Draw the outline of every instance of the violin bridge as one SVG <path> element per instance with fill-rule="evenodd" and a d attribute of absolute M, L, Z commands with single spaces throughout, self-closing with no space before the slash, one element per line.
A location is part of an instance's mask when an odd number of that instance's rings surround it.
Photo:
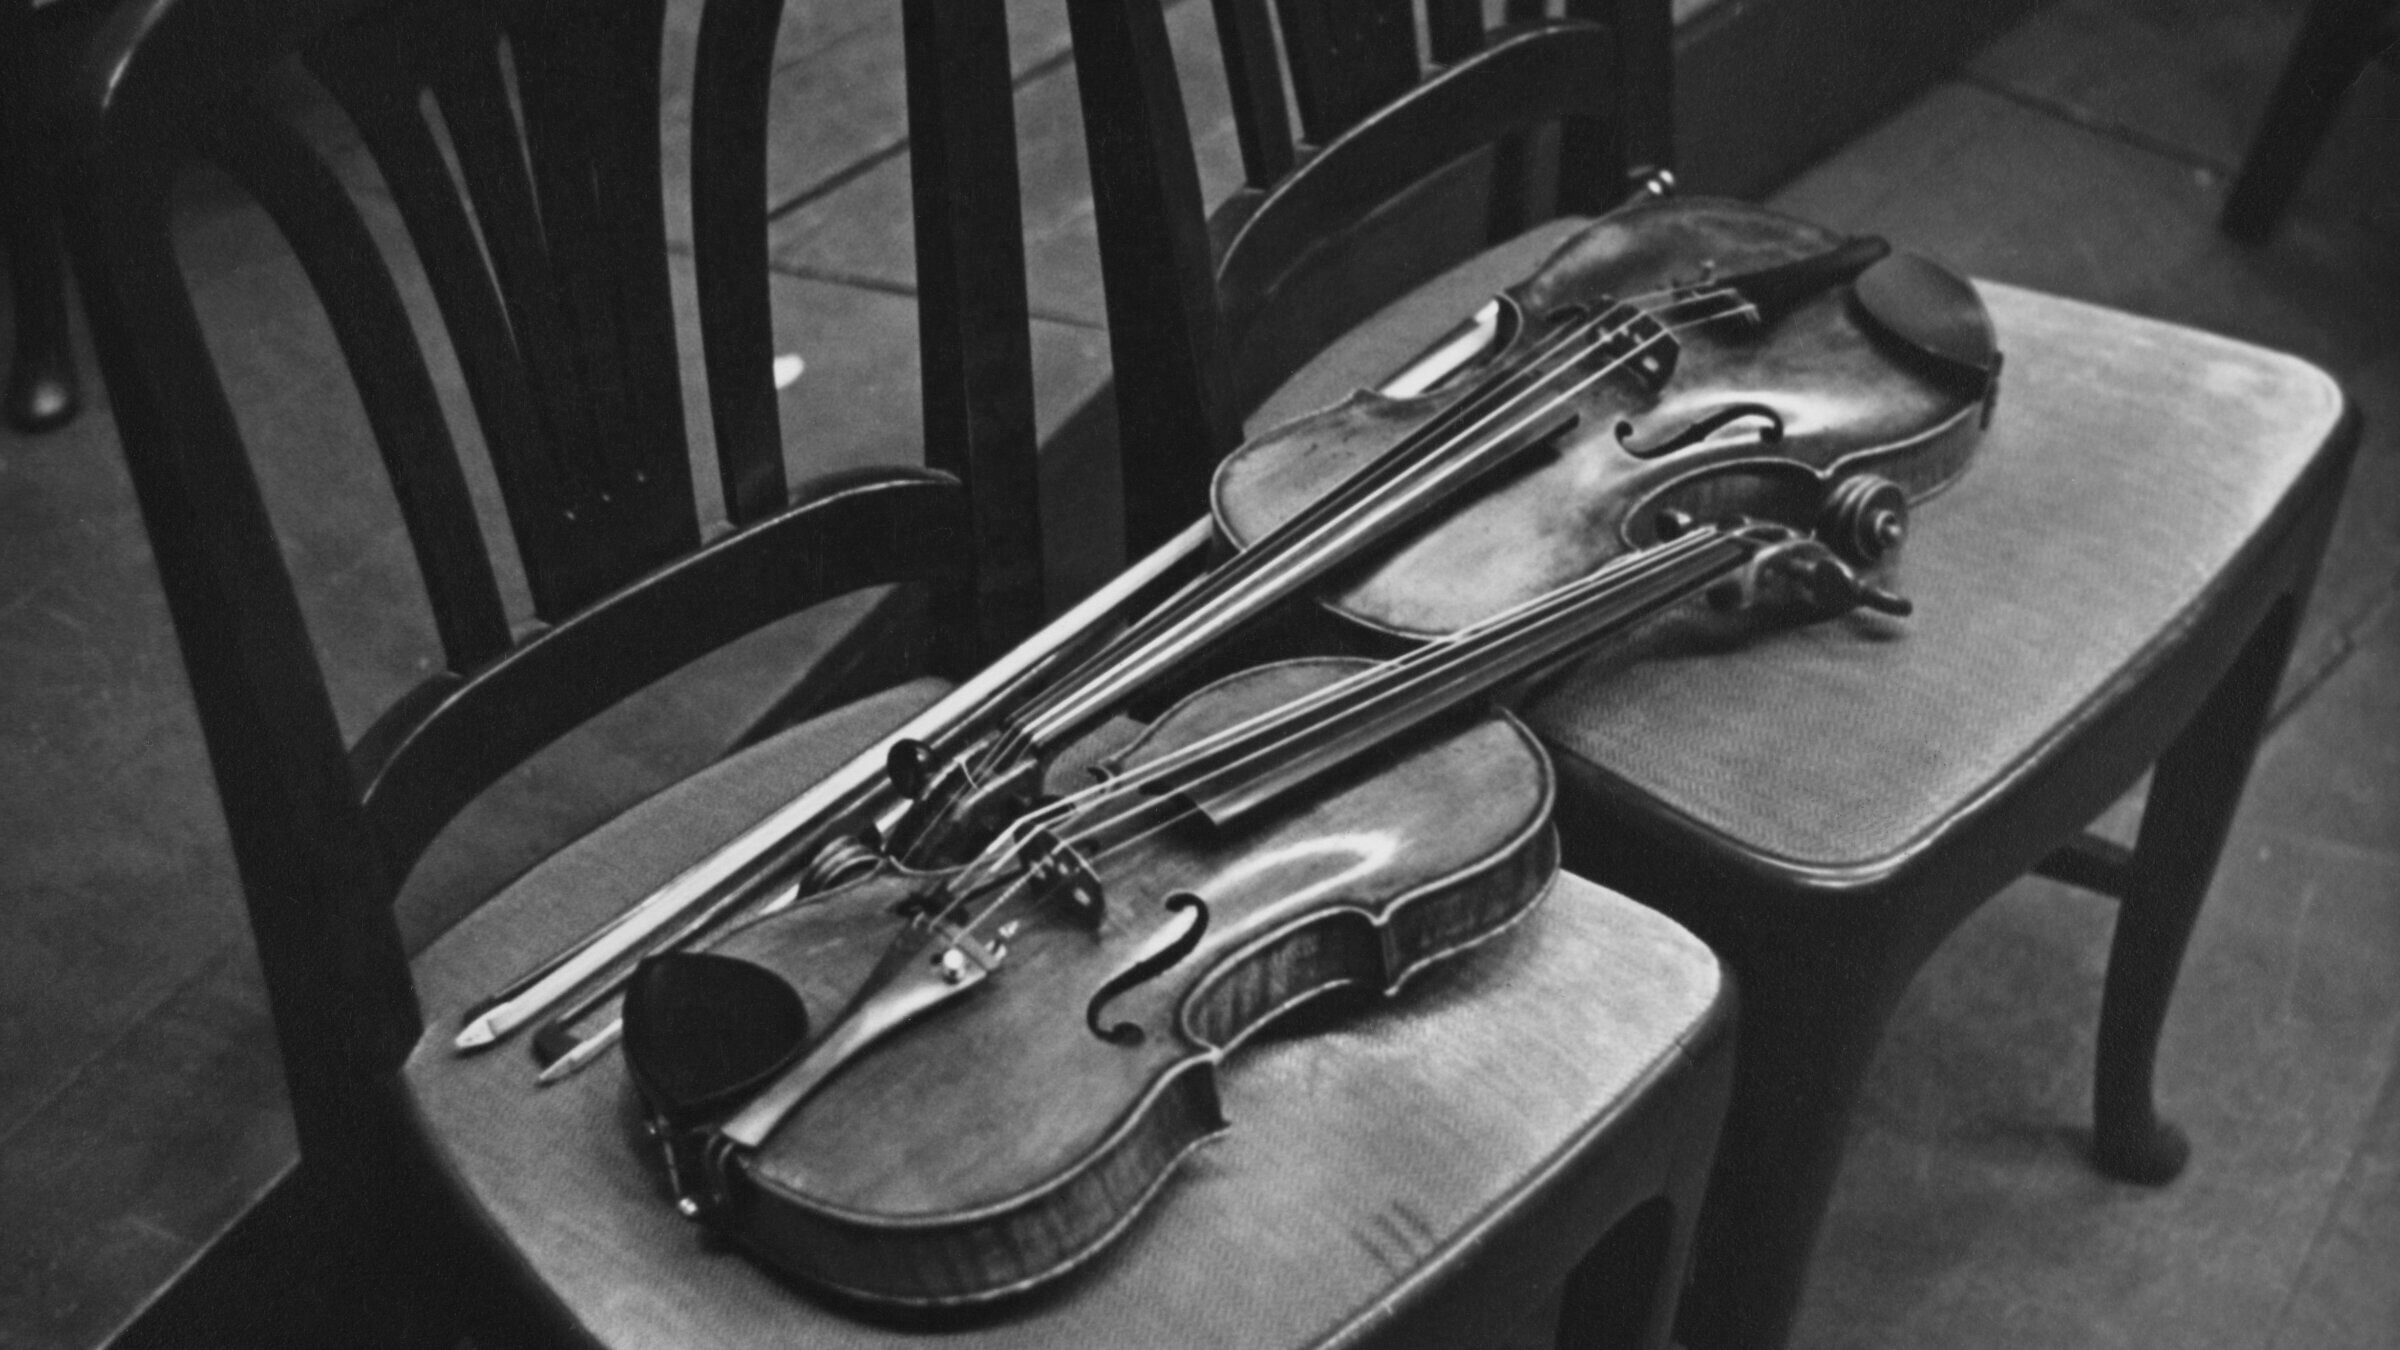
<path fill-rule="evenodd" d="M 1632 379 L 1647 395 L 1659 396 L 1673 375 L 1682 348 L 1669 327 L 1650 312 L 1631 305 L 1619 304 L 1602 316 L 1604 335 L 1582 362 Z"/>
<path fill-rule="evenodd" d="M 1106 912 L 1105 886 L 1084 855 L 1046 828 L 1031 834 L 1021 855 L 1027 860 L 1029 878 L 1042 892 L 1063 897 L 1079 918 L 1096 931 Z"/>

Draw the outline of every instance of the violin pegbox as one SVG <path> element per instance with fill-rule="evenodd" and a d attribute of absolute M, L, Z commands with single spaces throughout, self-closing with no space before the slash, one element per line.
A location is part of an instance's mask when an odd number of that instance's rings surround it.
<path fill-rule="evenodd" d="M 1813 618 L 1830 618 L 1862 607 L 1898 618 L 1913 613 L 1913 604 L 1875 579 L 1894 561 L 1907 533 L 1907 497 L 1898 484 L 1874 474 L 1856 474 L 1837 483 L 1828 493 L 1814 530 L 1805 532 L 1775 523 L 1751 522 L 1735 528 L 1758 549 L 1737 575 L 1708 592 L 1709 603 L 1723 611 L 1743 611 L 1763 607 L 1794 609 Z"/>

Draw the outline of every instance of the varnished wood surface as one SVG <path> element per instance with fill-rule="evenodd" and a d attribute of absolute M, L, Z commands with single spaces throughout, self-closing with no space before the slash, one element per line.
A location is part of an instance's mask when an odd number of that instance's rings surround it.
<path fill-rule="evenodd" d="M 1584 1149 L 1607 1139 L 1650 1087 L 1722 1035 L 1724 989 L 1711 956 L 1677 926 L 1588 883 L 1562 875 L 1552 896 L 1510 933 L 1418 980 L 1409 997 L 1298 1038 L 1269 1037 L 1249 1047 L 1223 1077 L 1228 1133 L 1193 1156 L 1123 1240 L 1058 1290 L 979 1326 L 978 1345 L 1287 1345 L 1374 1334 L 1393 1305 L 1417 1298 L 1488 1236 L 1483 1225 L 1561 1180 Z M 842 1314 L 779 1282 L 674 1216 L 640 1133 L 632 1094 L 614 1057 L 559 1088 L 538 1091 L 518 1050 L 456 1058 L 438 1025 L 413 1057 L 406 1079 L 460 1179 L 530 1266 L 609 1346 L 903 1345 L 916 1335 Z M 416 964 L 423 992 L 439 1023 L 535 949 L 569 935 L 671 872 L 690 850 L 692 827 L 721 819 L 722 799 L 770 791 L 785 744 L 773 742 L 618 820 L 539 869 L 435 945 Z"/>

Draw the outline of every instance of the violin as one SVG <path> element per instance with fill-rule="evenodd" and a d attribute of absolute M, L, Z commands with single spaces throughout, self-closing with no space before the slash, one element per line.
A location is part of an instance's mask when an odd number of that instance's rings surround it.
<path fill-rule="evenodd" d="M 1737 513 L 1808 527 L 1833 512 L 1894 548 L 1900 506 L 1955 477 L 1988 406 L 1997 360 L 1979 302 L 1961 280 L 1921 260 L 1736 202 L 1669 201 L 1632 208 L 1596 223 L 1493 304 L 1488 333 L 1437 375 L 1419 361 L 1383 386 L 1245 446 L 1218 473 L 1212 523 L 1202 522 L 878 747 L 480 1009 L 458 1037 L 461 1049 L 487 1044 L 613 962 L 620 972 L 553 1019 L 536 1042 L 548 1082 L 607 1048 L 609 1033 L 581 1039 L 570 1030 L 628 979 L 627 956 L 687 946 L 731 915 L 800 903 L 889 856 L 924 870 L 959 864 L 1035 803 L 1051 757 L 1111 713 L 1289 598 L 1329 584 L 1337 611 L 1387 633 L 1420 635 L 1454 629 L 1691 522 Z M 1105 630 L 1214 533 L 1235 548 L 1217 567 L 1111 637 Z M 1457 588 L 1460 569 L 1495 584 Z M 1540 542 L 1521 557 L 1506 546 L 1520 537 Z"/>
<path fill-rule="evenodd" d="M 821 899 L 744 926 L 705 952 L 668 953 L 643 962 L 625 998 L 626 1054 L 681 1208 L 780 1270 L 852 1300 L 920 1308 L 984 1303 L 1045 1284 L 1088 1262 L 1160 1191 L 1179 1160 L 1226 1127 L 1216 1073 L 1247 1037 L 1292 1009 L 1343 989 L 1393 995 L 1425 968 L 1478 946 L 1531 911 L 1558 870 L 1548 757 L 1513 716 L 1477 707 L 1493 688 L 1530 678 L 1688 598 L 1717 589 L 1736 603 L 1780 592 L 1825 615 L 1866 602 L 1872 587 L 1820 540 L 1772 523 L 1729 521 L 1696 528 L 1393 660 L 1306 659 L 1254 668 L 1208 686 L 1162 715 L 1088 787 L 1022 815 L 966 865 L 927 873 L 886 860 Z"/>
<path fill-rule="evenodd" d="M 1223 461 L 1212 486 L 1215 521 L 1233 547 L 1263 536 L 1402 437 L 1489 398 L 1496 381 L 1564 371 L 1519 405 L 1570 410 L 1574 421 L 1507 473 L 1489 476 L 1446 504 L 1441 515 L 1323 594 L 1325 608 L 1370 632 L 1412 638 L 1447 632 L 1567 581 L 1696 520 L 1736 513 L 1808 528 L 1827 510 L 1847 510 L 1833 486 L 1878 477 L 1914 503 L 1941 491 L 1963 472 L 1994 406 L 2000 360 L 1988 314 L 1967 282 L 1930 261 L 1742 202 L 1695 198 L 1645 200 L 1594 222 L 1486 309 L 1490 341 L 1439 379 L 1404 370 L 1401 396 L 1371 390 L 1254 438 Z M 1890 534 L 1898 519 L 1853 511 L 1859 528 Z M 1608 361 L 1608 379 L 1583 377 Z"/>

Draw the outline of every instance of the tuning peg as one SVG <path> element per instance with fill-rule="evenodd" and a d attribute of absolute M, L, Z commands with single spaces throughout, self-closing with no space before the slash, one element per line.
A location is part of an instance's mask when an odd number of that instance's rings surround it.
<path fill-rule="evenodd" d="M 1861 473 L 1842 481 L 1828 495 L 1815 532 L 1825 543 L 1849 561 L 1866 566 L 1876 566 L 1899 549 L 1907 535 L 1908 502 L 1905 492 L 1895 483 L 1878 475 Z"/>

